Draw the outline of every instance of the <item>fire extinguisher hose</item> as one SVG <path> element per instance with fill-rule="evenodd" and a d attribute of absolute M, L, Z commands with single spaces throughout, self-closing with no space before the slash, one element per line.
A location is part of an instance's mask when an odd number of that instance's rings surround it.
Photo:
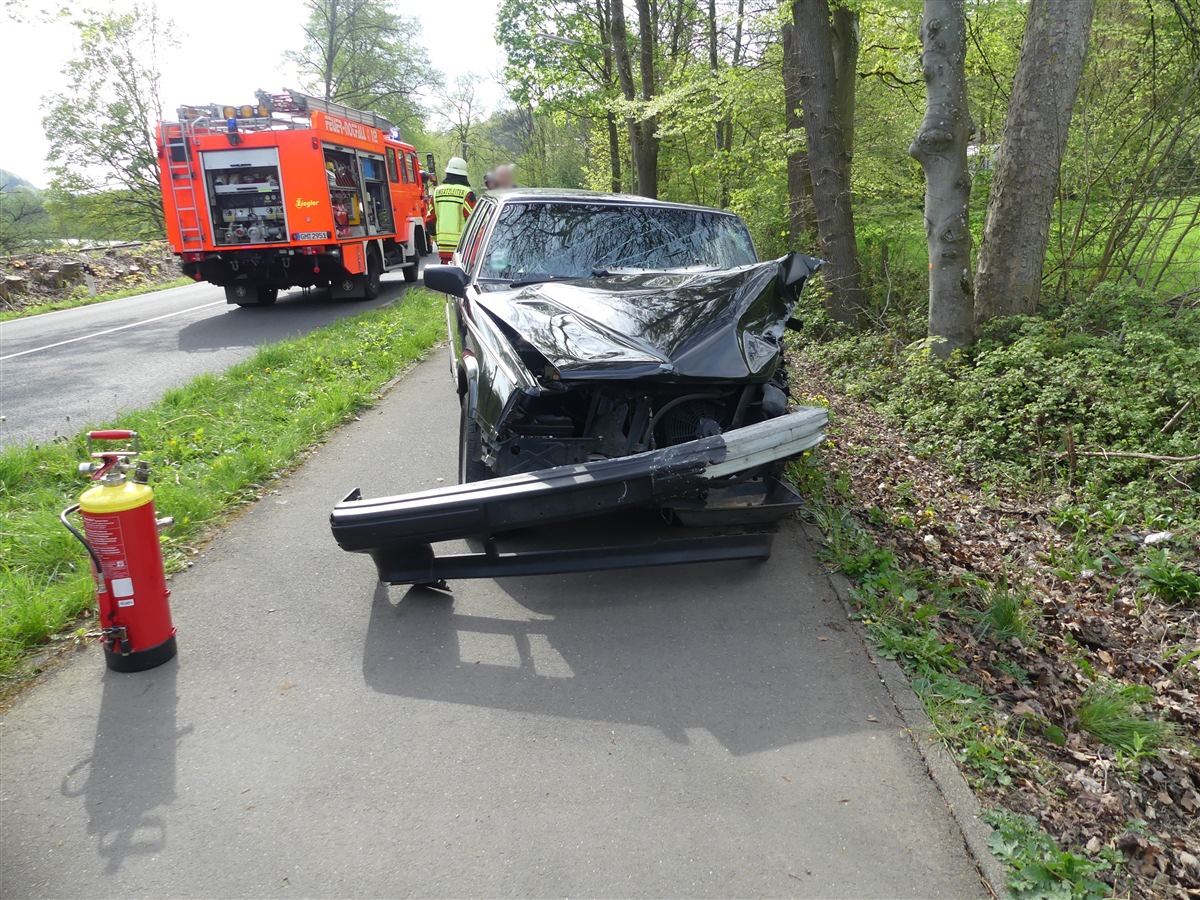
<path fill-rule="evenodd" d="M 97 553 L 87 540 L 83 533 L 73 526 L 67 517 L 80 509 L 80 504 L 75 504 L 65 509 L 60 515 L 60 520 L 67 530 L 81 542 L 87 551 L 94 565 L 101 588 L 103 591 L 104 581 L 102 563 Z"/>

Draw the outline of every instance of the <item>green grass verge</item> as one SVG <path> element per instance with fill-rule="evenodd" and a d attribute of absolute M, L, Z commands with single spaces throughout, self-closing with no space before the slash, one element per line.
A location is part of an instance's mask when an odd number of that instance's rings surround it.
<path fill-rule="evenodd" d="M 444 305 L 440 296 L 423 289 L 409 289 L 398 305 L 363 313 L 297 338 L 272 345 L 221 374 L 205 375 L 167 393 L 159 403 L 102 425 L 137 430 L 152 468 L 158 508 L 177 523 L 163 541 L 168 571 L 179 571 L 188 559 L 188 549 L 235 507 L 256 498 L 265 484 L 292 469 L 305 450 L 374 401 L 380 388 L 444 337 Z M 0 672 L 11 671 L 23 654 L 69 624 L 94 601 L 86 553 L 58 522 L 59 511 L 74 502 L 85 486 L 75 468 L 85 457 L 83 436 L 70 441 L 8 448 L 0 453 L 0 657 Z"/>
<path fill-rule="evenodd" d="M 181 276 L 170 281 L 154 284 L 148 284 L 92 296 L 85 293 L 80 293 L 81 289 L 77 289 L 73 295 L 65 299 L 46 302 L 0 312 L 0 322 L 55 311 L 100 303 L 187 285 L 195 283 L 191 278 Z"/>

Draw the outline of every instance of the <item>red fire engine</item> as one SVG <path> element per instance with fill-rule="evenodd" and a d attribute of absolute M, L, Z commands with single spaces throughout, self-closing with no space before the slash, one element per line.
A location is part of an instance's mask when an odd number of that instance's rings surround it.
<path fill-rule="evenodd" d="M 399 269 L 408 283 L 417 279 L 419 257 L 432 250 L 425 224 L 429 208 L 415 148 L 401 140 L 399 129 L 381 116 L 294 92 L 271 94 L 258 91 L 256 106 L 186 106 L 179 109 L 179 122 L 160 122 L 157 132 L 160 177 L 168 239 L 187 276 L 224 287 L 228 302 L 239 305 L 270 305 L 281 289 L 296 286 L 328 286 L 334 299 L 372 299 L 379 295 L 381 273 Z"/>

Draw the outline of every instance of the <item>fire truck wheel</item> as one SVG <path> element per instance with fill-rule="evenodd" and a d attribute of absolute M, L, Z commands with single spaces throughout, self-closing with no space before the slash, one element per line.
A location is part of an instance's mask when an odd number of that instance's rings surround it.
<path fill-rule="evenodd" d="M 365 299 L 369 300 L 373 300 L 377 299 L 381 291 L 381 281 L 382 267 L 378 256 L 375 252 L 368 255 L 368 261 L 365 285 Z"/>
<path fill-rule="evenodd" d="M 266 306 L 272 305 L 277 301 L 279 292 L 278 288 L 259 287 L 256 292 L 258 304 Z"/>
<path fill-rule="evenodd" d="M 405 283 L 415 283 L 418 278 L 418 263 L 414 260 L 412 264 L 404 267 L 401 269 Z"/>

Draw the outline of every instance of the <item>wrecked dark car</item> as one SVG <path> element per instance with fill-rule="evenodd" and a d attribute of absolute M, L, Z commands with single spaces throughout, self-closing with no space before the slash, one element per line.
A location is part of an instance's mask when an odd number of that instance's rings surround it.
<path fill-rule="evenodd" d="M 823 441 L 824 409 L 790 406 L 781 342 L 804 283 L 821 262 L 798 254 L 760 263 L 743 221 L 728 212 L 625 196 L 549 190 L 514 190 L 481 198 L 450 265 L 426 268 L 425 285 L 447 294 L 451 374 L 460 405 L 459 486 L 366 501 L 356 491 L 335 507 L 331 520 L 334 537 L 345 550 L 371 554 L 385 582 L 436 584 L 447 578 L 559 572 L 770 555 L 770 526 L 800 502 L 782 476 L 786 462 Z M 512 532 L 644 507 L 659 508 L 670 520 L 693 529 L 682 536 L 637 543 L 500 551 L 497 541 Z M 478 552 L 438 556 L 432 544 L 471 537 L 484 540 Z"/>

